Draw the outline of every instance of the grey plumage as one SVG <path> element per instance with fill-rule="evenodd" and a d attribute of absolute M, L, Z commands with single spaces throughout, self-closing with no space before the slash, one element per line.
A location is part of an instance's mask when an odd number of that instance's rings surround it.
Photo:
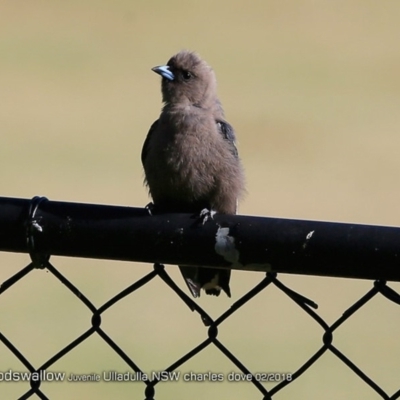
<path fill-rule="evenodd" d="M 162 96 L 164 104 L 160 117 L 151 127 L 142 149 L 142 161 L 145 173 L 145 179 L 156 210 L 171 212 L 191 212 L 199 214 L 205 208 L 221 213 L 235 214 L 237 210 L 237 203 L 244 191 L 244 173 L 237 153 L 234 130 L 225 120 L 221 104 L 216 94 L 216 79 L 213 71 L 195 52 L 181 51 L 170 59 L 166 66 L 154 67 L 154 71 L 162 76 Z M 209 294 L 219 295 L 221 288 L 230 296 L 229 282 L 230 270 L 210 268 L 197 268 L 181 266 L 181 271 L 194 297 L 199 297 L 201 287 Z"/>

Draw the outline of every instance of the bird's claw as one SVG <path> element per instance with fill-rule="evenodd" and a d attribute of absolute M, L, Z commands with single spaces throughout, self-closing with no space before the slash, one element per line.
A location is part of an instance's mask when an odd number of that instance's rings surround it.
<path fill-rule="evenodd" d="M 153 202 L 148 203 L 145 207 L 146 212 L 147 211 L 150 216 L 154 216 L 153 215 L 155 208 L 155 206 Z"/>
<path fill-rule="evenodd" d="M 210 209 L 204 208 L 200 213 L 199 215 L 201 220 L 202 220 L 202 225 L 204 225 L 208 220 L 212 220 L 214 216 L 216 213 L 216 211 Z"/>

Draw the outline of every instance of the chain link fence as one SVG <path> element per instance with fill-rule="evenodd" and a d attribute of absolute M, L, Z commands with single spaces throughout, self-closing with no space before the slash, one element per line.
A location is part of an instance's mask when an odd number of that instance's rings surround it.
<path fill-rule="evenodd" d="M 227 265 L 232 249 L 227 237 L 237 239 L 236 247 L 245 255 L 245 251 L 240 245 L 240 235 L 236 232 L 243 227 L 243 222 L 233 225 L 226 221 L 217 221 L 217 229 L 229 227 L 229 233 L 225 238 L 225 252 L 221 252 L 219 247 L 220 267 L 228 267 L 268 270 L 260 282 L 214 320 L 203 308 L 176 285 L 158 259 L 163 257 L 162 250 L 169 251 L 163 246 L 164 235 L 168 236 L 167 241 L 171 242 L 168 230 L 154 230 L 154 225 L 146 228 L 155 234 L 143 251 L 149 253 L 150 243 L 153 247 L 149 257 L 155 260 L 153 270 L 98 307 L 52 264 L 50 255 L 70 252 L 72 256 L 85 254 L 92 243 L 96 244 L 91 251 L 97 252 L 97 258 L 104 258 L 104 243 L 111 241 L 110 226 L 122 235 L 127 233 L 122 223 L 121 214 L 117 208 L 101 211 L 101 206 L 59 203 L 57 212 L 47 209 L 52 203 L 43 198 L 35 198 L 31 201 L 27 200 L 2 198 L 0 202 L 0 249 L 5 251 L 28 252 L 32 261 L 0 285 L 0 303 L 4 293 L 15 289 L 30 274 L 36 269 L 45 269 L 64 285 L 68 290 L 91 314 L 91 322 L 85 331 L 41 365 L 34 365 L 15 345 L 12 338 L 0 333 L 0 340 L 25 368 L 26 372 L 5 371 L 7 366 L 0 365 L 0 388 L 8 380 L 17 379 L 13 374 L 26 374 L 26 392 L 18 398 L 23 399 L 35 398 L 50 399 L 43 386 L 43 382 L 57 379 L 51 371 L 59 360 L 78 347 L 93 335 L 98 335 L 126 364 L 130 374 L 143 385 L 143 397 L 147 400 L 158 398 L 157 389 L 178 372 L 180 367 L 210 346 L 214 347 L 240 371 L 238 379 L 254 386 L 259 393 L 252 398 L 259 399 L 273 399 L 287 387 L 297 380 L 326 353 L 330 353 L 363 381 L 379 399 L 396 399 L 400 397 L 400 389 L 390 395 L 364 371 L 362 365 L 357 365 L 333 344 L 336 331 L 377 295 L 400 306 L 400 295 L 388 285 L 384 275 L 389 275 L 393 279 L 399 280 L 400 272 L 396 246 L 383 250 L 386 243 L 395 243 L 399 234 L 396 228 L 351 226 L 341 227 L 351 231 L 355 240 L 350 242 L 348 235 L 346 252 L 340 253 L 340 257 L 347 257 L 350 264 L 358 263 L 356 254 L 368 255 L 367 245 L 375 255 L 370 262 L 375 264 L 371 268 L 366 262 L 359 275 L 377 275 L 370 288 L 335 321 L 329 325 L 317 312 L 317 304 L 283 284 L 272 266 L 277 263 L 268 261 L 275 256 L 267 255 L 257 263 L 244 261 L 245 256 L 238 256 L 233 264 Z M 190 309 L 198 314 L 206 329 L 204 339 L 189 351 L 159 373 L 148 375 L 138 361 L 116 342 L 102 327 L 102 318 L 104 313 L 123 299 L 140 290 L 154 279 L 162 280 Z M 272 287 L 278 289 L 320 326 L 322 333 L 322 345 L 312 356 L 304 360 L 296 370 L 289 373 L 260 373 L 254 371 L 231 350 L 220 337 L 218 330 L 230 317 L 243 307 L 251 307 L 254 297 Z M 319 265 L 315 255 L 319 253 L 318 246 L 313 249 L 312 238 L 324 227 L 318 222 L 313 222 L 315 230 L 311 230 L 306 221 L 295 221 L 296 225 L 306 225 L 302 233 L 291 231 L 303 239 L 294 248 L 303 250 L 310 265 Z M 283 243 L 279 242 L 279 250 L 293 252 L 293 243 L 288 232 L 280 233 L 287 237 Z M 89 235 L 82 241 L 79 225 L 85 229 L 95 229 L 104 240 Z M 178 251 L 178 258 L 185 259 L 185 264 L 190 265 L 196 260 L 196 254 L 189 258 L 188 253 Z M 128 259 L 123 249 L 111 247 L 116 259 Z M 219 373 L 208 372 L 207 380 L 212 383 L 223 379 Z M 358 228 L 369 233 L 367 244 L 360 242 L 360 234 L 355 234 Z M 390 270 L 375 270 L 378 257 L 382 259 Z M 178 228 L 185 233 L 186 228 L 181 220 L 172 229 L 174 239 Z M 202 228 L 193 230 L 193 237 L 201 241 Z M 172 240 L 172 247 L 189 245 L 183 241 Z M 64 240 L 57 246 L 57 235 L 53 230 L 54 226 Z M 159 216 L 160 220 L 165 219 L 165 224 L 170 225 L 173 217 Z M 106 222 L 103 231 L 98 231 L 100 219 Z M 141 212 L 140 219 L 155 221 Z M 357 268 L 353 267 L 348 274 L 357 275 Z M 186 217 L 191 227 L 195 223 L 191 217 Z M 144 227 L 137 223 L 137 229 L 143 234 Z M 248 251 L 255 253 L 260 252 L 253 246 Z M 330 253 L 332 249 L 325 246 L 324 251 Z M 43 237 L 48 230 L 50 239 Z M 379 230 L 371 235 L 371 228 Z M 215 230 L 211 236 L 216 240 Z M 274 385 L 267 389 L 266 383 Z M 271 240 L 267 247 L 274 246 Z M 79 222 L 79 215 L 85 220 Z M 296 266 L 296 274 L 301 266 Z M 379 238 L 377 243 L 372 237 Z M 210 265 L 215 266 L 211 258 Z M 235 221 L 236 216 L 229 216 Z M 333 271 L 327 268 L 328 274 Z M 191 378 L 183 376 L 183 380 Z"/>

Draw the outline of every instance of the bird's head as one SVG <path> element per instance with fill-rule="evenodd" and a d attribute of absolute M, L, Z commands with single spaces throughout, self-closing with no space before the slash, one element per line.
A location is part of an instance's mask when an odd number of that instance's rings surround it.
<path fill-rule="evenodd" d="M 215 104 L 216 98 L 216 82 L 215 75 L 211 67 L 194 52 L 186 51 L 182 51 L 171 57 L 166 65 L 154 67 L 152 70 L 162 76 L 162 90 L 163 102 L 167 105 L 197 106 L 206 108 Z"/>

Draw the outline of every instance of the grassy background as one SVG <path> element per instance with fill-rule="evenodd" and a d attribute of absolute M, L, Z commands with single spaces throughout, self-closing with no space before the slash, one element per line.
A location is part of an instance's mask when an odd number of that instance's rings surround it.
<path fill-rule="evenodd" d="M 197 50 L 214 68 L 218 78 L 220 96 L 230 123 L 236 128 L 241 156 L 246 169 L 249 194 L 239 209 L 244 214 L 390 225 L 399 225 L 400 71 L 399 1 L 257 1 L 181 2 L 105 0 L 24 2 L 5 0 L 0 5 L 0 179 L 2 196 L 29 198 L 39 194 L 55 200 L 139 206 L 149 202 L 143 186 L 140 150 L 149 126 L 160 115 L 160 80 L 149 68 L 162 63 L 182 48 Z M 199 320 L 161 282 L 154 281 L 105 313 L 102 327 L 145 372 L 164 369 L 206 337 L 206 331 Z M 321 346 L 321 329 L 284 295 L 272 288 L 265 291 L 220 327 L 220 339 L 253 372 L 293 372 Z M 90 314 L 51 274 L 36 270 L 0 297 L 0 329 L 36 368 L 86 330 L 90 323 Z M 378 295 L 336 332 L 334 344 L 390 395 L 399 388 L 398 307 Z M 52 257 L 52 263 L 98 306 L 152 269 L 150 265 Z M 374 392 L 332 355 L 327 354 L 305 374 L 273 399 L 376 399 Z M 281 275 L 282 282 L 319 303 L 319 314 L 330 324 L 371 287 L 371 282 Z M 96 334 L 50 368 L 69 373 L 100 373 L 105 370 L 127 371 L 127 367 Z M 43 383 L 43 391 L 52 399 L 87 398 L 143 398 L 144 385 L 137 383 L 65 383 Z M 248 383 L 182 383 L 159 384 L 156 398 L 259 398 L 260 394 Z M 235 272 L 232 281 L 233 299 L 203 297 L 198 301 L 214 318 L 263 278 L 261 274 Z M 210 347 L 181 367 L 180 372 L 230 372 L 236 368 L 214 348 Z M 0 282 L 5 280 L 29 262 L 28 255 L 1 254 Z M 28 389 L 26 384 L 0 383 L 0 398 L 16 399 Z M 23 366 L 0 344 L 0 370 L 23 370 Z M 184 287 L 176 267 L 167 270 Z M 399 291 L 399 283 L 390 285 Z"/>

